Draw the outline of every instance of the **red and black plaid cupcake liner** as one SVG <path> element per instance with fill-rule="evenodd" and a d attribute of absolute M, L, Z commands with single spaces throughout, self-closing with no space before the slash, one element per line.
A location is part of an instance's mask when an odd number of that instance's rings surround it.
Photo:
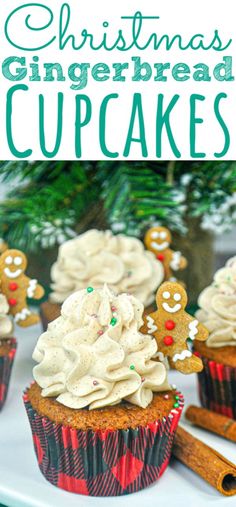
<path fill-rule="evenodd" d="M 114 496 L 125 495 L 139 491 L 156 481 L 164 472 L 169 462 L 174 435 L 180 418 L 184 403 L 182 393 L 176 393 L 179 397 L 179 407 L 171 410 L 168 416 L 144 427 L 125 430 L 87 431 L 77 430 L 54 423 L 47 418 L 40 415 L 34 410 L 25 391 L 24 401 L 32 432 L 35 450 L 40 469 L 45 478 L 54 485 L 67 491 L 84 495 L 97 496 Z"/>
<path fill-rule="evenodd" d="M 213 411 L 234 419 L 236 419 L 236 368 L 224 365 L 208 359 L 200 354 L 195 352 L 202 360 L 204 365 L 204 369 L 198 375 L 199 395 L 202 406 Z"/>
<path fill-rule="evenodd" d="M 11 345 L 11 350 L 6 355 L 0 356 L 0 412 L 6 400 L 11 374 L 13 364 L 17 346 L 17 342 L 14 338 L 10 338 L 6 340 L 4 340 L 4 345 L 7 341 L 7 345 Z M 1 344 L 1 339 L 0 342 Z"/>

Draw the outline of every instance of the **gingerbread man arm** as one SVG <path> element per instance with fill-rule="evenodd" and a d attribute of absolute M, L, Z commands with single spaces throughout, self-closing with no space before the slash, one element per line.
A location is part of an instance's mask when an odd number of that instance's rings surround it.
<path fill-rule="evenodd" d="M 170 262 L 170 266 L 173 271 L 176 271 L 184 269 L 187 265 L 187 261 L 185 257 L 181 255 L 181 252 L 177 251 L 172 251 L 172 257 Z"/>
<path fill-rule="evenodd" d="M 140 330 L 143 334 L 145 334 L 154 335 L 158 328 L 157 327 L 155 319 L 155 313 L 157 312 L 155 312 L 148 315 L 144 315 L 143 318 L 144 323 Z"/>
<path fill-rule="evenodd" d="M 199 323 L 199 321 L 185 312 L 185 321 L 187 325 L 188 323 L 188 329 L 189 337 L 193 342 L 196 338 L 196 340 L 201 341 L 206 341 L 208 337 L 209 333 L 207 329 L 203 324 Z"/>
<path fill-rule="evenodd" d="M 39 284 L 38 283 L 36 279 L 31 279 L 27 277 L 28 279 L 27 297 L 33 299 L 37 299 L 35 300 L 41 299 L 44 295 L 45 292 L 42 286 Z"/>

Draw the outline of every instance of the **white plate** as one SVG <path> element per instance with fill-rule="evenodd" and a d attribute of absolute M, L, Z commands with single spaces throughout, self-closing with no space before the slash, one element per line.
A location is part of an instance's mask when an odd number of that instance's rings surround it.
<path fill-rule="evenodd" d="M 211 504 L 229 507 L 235 505 L 235 497 L 228 498 L 222 496 L 199 477 L 177 461 L 173 460 L 161 479 L 157 483 L 142 491 L 133 495 L 113 498 L 96 498 L 80 496 L 65 492 L 51 485 L 44 479 L 38 467 L 33 447 L 30 428 L 22 400 L 22 393 L 24 389 L 32 380 L 32 371 L 33 363 L 31 357 L 35 342 L 41 331 L 40 325 L 33 328 L 25 330 L 17 329 L 18 348 L 7 401 L 3 410 L 0 414 L 0 502 L 10 507 L 72 507 L 76 506 L 85 507 L 97 507 L 104 505 L 111 507 L 126 506 L 128 501 L 135 501 L 135 507 L 141 507 L 154 505 L 158 507 L 166 506 L 183 507 L 183 502 L 189 507 L 207 507 Z M 182 425 L 188 430 L 231 460 L 236 463 L 236 445 L 202 430 L 191 427 L 182 420 Z M 195 376 L 186 376 L 171 372 L 170 377 L 171 382 L 176 384 L 185 396 L 185 405 L 192 403 L 198 403 L 195 385 L 196 380 Z"/>

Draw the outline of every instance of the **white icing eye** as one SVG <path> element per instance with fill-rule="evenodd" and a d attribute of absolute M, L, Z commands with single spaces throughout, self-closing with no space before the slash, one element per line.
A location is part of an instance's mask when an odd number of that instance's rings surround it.
<path fill-rule="evenodd" d="M 5 262 L 8 266 L 9 265 L 13 263 L 13 258 L 11 256 L 7 256 L 5 260 Z"/>
<path fill-rule="evenodd" d="M 163 298 L 165 299 L 169 299 L 170 297 L 170 293 L 167 291 L 166 290 L 163 294 Z"/>
<path fill-rule="evenodd" d="M 179 293 L 175 293 L 174 296 L 174 300 L 176 301 L 180 301 L 181 299 L 181 295 Z"/>
<path fill-rule="evenodd" d="M 159 232 L 155 231 L 151 233 L 151 238 L 155 239 L 159 238 L 159 234 L 160 236 Z"/>
<path fill-rule="evenodd" d="M 161 239 L 165 239 L 167 237 L 167 233 L 165 231 L 161 231 L 163 232 L 160 232 L 160 237 Z"/>
<path fill-rule="evenodd" d="M 20 266 L 22 263 L 22 258 L 17 256 L 17 257 L 14 258 L 14 263 L 16 266 Z"/>

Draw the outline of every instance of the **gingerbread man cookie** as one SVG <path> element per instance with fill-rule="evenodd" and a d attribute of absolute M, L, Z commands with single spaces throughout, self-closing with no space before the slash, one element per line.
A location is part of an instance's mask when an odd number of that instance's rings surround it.
<path fill-rule="evenodd" d="M 193 354 L 189 349 L 187 343 L 187 339 L 205 341 L 208 337 L 208 330 L 193 317 L 186 312 L 185 308 L 187 304 L 187 295 L 185 290 L 182 285 L 174 282 L 165 282 L 159 288 L 156 295 L 157 311 L 144 316 L 144 325 L 141 330 L 145 334 L 150 334 L 154 336 L 157 342 L 158 348 L 157 356 L 161 362 L 168 358 L 171 367 L 185 374 L 199 372 L 204 368 L 201 359 Z"/>
<path fill-rule="evenodd" d="M 10 308 L 9 313 L 14 317 L 14 321 L 21 327 L 27 327 L 39 322 L 39 316 L 31 312 L 27 304 L 27 298 L 37 299 L 41 299 L 44 294 L 44 289 L 39 285 L 35 279 L 31 279 L 24 274 L 27 267 L 27 260 L 25 255 L 19 250 L 7 250 L 0 256 L 0 269 L 1 291 L 6 297 Z"/>
<path fill-rule="evenodd" d="M 183 269 L 187 266 L 187 261 L 185 257 L 183 257 L 179 251 L 173 251 L 170 247 L 172 241 L 172 237 L 170 232 L 166 227 L 153 227 L 147 231 L 144 241 L 147 249 L 155 254 L 157 259 L 163 263 L 164 270 L 165 276 L 165 280 L 177 281 L 176 280 L 172 273 Z"/>

